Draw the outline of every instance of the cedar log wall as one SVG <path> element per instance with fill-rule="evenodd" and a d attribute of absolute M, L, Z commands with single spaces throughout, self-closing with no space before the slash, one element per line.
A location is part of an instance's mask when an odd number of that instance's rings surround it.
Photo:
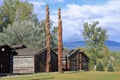
<path fill-rule="evenodd" d="M 85 52 L 77 52 L 73 54 L 68 58 L 68 63 L 67 61 L 68 65 L 67 69 L 71 71 L 75 71 L 82 70 L 88 71 L 89 69 L 89 58 L 83 53 Z"/>

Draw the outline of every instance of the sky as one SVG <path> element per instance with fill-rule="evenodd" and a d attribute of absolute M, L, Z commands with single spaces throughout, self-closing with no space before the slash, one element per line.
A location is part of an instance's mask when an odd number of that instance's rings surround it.
<path fill-rule="evenodd" d="M 98 27 L 102 27 L 103 29 L 107 30 L 108 37 L 108 41 L 109 40 L 120 42 L 120 23 L 120 0 L 20 0 L 23 1 L 28 1 L 28 2 L 33 4 L 34 6 L 34 11 L 39 19 L 40 20 L 45 19 L 45 13 L 46 15 L 45 8 L 47 3 L 49 5 L 50 13 L 50 18 L 52 22 L 53 20 L 53 26 L 57 26 L 58 25 L 58 21 L 57 16 L 58 8 L 61 7 L 61 11 L 63 31 L 63 41 L 65 42 L 72 41 L 76 41 L 83 40 L 82 34 L 83 30 L 83 25 L 86 21 L 90 23 L 94 22 L 95 21 L 99 21 L 99 23 Z M 0 0 L 0 5 L 4 4 L 3 3 L 3 0 Z"/>

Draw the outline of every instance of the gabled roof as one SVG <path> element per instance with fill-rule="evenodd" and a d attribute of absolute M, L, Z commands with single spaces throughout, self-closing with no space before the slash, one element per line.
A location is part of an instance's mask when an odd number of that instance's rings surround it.
<path fill-rule="evenodd" d="M 13 49 L 19 49 L 28 48 L 23 44 L 18 44 L 20 45 L 14 45 L 10 47 Z"/>
<path fill-rule="evenodd" d="M 10 48 L 10 49 L 12 48 L 8 45 L 0 45 L 0 48 L 7 47 L 5 48 Z"/>
<path fill-rule="evenodd" d="M 74 53 L 79 52 L 80 49 L 76 49 L 78 50 L 72 50 L 68 55 L 69 57 L 74 54 Z"/>
<path fill-rule="evenodd" d="M 2 51 L 1 54 L 3 52 L 2 49 L 2 47 L 7 54 L 11 54 L 16 55 L 16 52 L 8 45 L 1 45 L 0 47 L 0 51 Z"/>
<path fill-rule="evenodd" d="M 63 50 L 63 58 L 64 58 L 74 50 Z"/>
<path fill-rule="evenodd" d="M 79 53 L 80 53 L 89 59 L 90 59 L 85 53 L 85 51 L 79 51 Z"/>
<path fill-rule="evenodd" d="M 39 48 L 35 49 L 23 48 L 25 49 L 19 49 L 14 51 L 17 52 L 17 55 L 25 55 L 23 56 L 31 55 L 35 55 L 41 52 L 43 49 Z"/>
<path fill-rule="evenodd" d="M 77 52 L 78 53 L 83 55 L 89 59 L 89 58 L 85 53 L 85 51 L 82 51 L 79 49 L 75 50 L 73 50 L 67 55 L 70 57 Z"/>
<path fill-rule="evenodd" d="M 47 51 L 47 48 L 41 48 L 33 49 L 26 48 L 22 49 L 18 49 L 14 51 L 18 54 L 17 55 L 25 56 L 34 55 L 35 55 L 43 53 L 45 51 Z M 51 47 L 51 50 L 57 55 L 56 51 L 55 53 L 54 50 L 53 51 Z"/>

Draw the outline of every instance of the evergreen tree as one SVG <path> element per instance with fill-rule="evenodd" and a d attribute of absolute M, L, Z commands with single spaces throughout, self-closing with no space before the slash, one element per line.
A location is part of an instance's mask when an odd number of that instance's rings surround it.
<path fill-rule="evenodd" d="M 96 71 L 104 71 L 104 66 L 102 62 L 100 62 L 97 64 Z"/>
<path fill-rule="evenodd" d="M 112 72 L 114 71 L 114 69 L 111 63 L 108 65 L 108 67 L 107 71 Z"/>

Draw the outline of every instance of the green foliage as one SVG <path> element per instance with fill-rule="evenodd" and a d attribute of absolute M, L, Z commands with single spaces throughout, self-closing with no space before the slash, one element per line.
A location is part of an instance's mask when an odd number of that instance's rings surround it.
<path fill-rule="evenodd" d="M 33 5 L 27 2 L 22 2 L 19 0 L 4 0 L 4 4 L 1 6 L 0 7 L 0 32 L 3 32 L 1 33 L 0 34 L 0 44 L 6 44 L 10 45 L 23 44 L 30 48 L 35 47 L 33 48 L 37 47 L 35 48 L 41 47 L 45 47 L 45 20 L 43 20 L 39 22 L 38 21 L 37 17 L 36 16 L 33 12 Z M 57 28 L 55 28 L 51 30 L 51 46 L 53 47 L 57 46 L 57 35 L 56 37 L 57 32 Z M 49 24 L 52 25 L 52 23 Z"/>
<path fill-rule="evenodd" d="M 51 47 L 57 47 L 58 41 L 57 37 L 58 33 L 57 35 L 58 27 L 54 27 L 51 32 Z"/>
<path fill-rule="evenodd" d="M 104 71 L 104 66 L 102 62 L 98 62 L 96 67 L 96 71 Z"/>
<path fill-rule="evenodd" d="M 105 46 L 104 43 L 107 38 L 106 32 L 107 31 L 101 28 L 102 27 L 98 27 L 96 26 L 100 23 L 96 22 L 93 22 L 93 24 L 88 24 L 88 22 L 84 23 L 84 30 L 82 36 L 83 36 L 85 41 L 87 45 L 87 48 L 91 51 L 96 52 L 94 53 L 99 53 L 99 51 L 101 51 L 103 46 Z"/>
<path fill-rule="evenodd" d="M 114 71 L 114 69 L 111 63 L 110 65 L 109 63 L 107 71 L 112 72 Z"/>
<path fill-rule="evenodd" d="M 6 28 L 5 27 L 4 32 L 3 31 L 0 35 L 0 44 L 5 44 L 12 45 L 23 44 L 27 46 L 29 48 L 34 48 L 45 47 L 45 42 L 46 44 L 45 39 L 46 39 L 45 36 L 45 20 L 42 20 L 41 22 L 37 24 L 33 21 L 29 20 L 24 20 L 26 21 L 15 21 L 13 24 L 8 26 L 8 28 Z M 52 36 L 58 33 L 56 32 L 53 33 L 50 34 L 52 35 L 51 39 L 52 37 L 51 42 L 52 42 L 51 44 L 52 48 L 53 46 L 56 47 L 55 43 L 57 43 L 57 38 L 56 36 Z"/>
<path fill-rule="evenodd" d="M 86 42 L 87 48 L 88 51 L 90 55 L 89 54 L 91 61 L 91 65 L 94 65 L 92 63 L 96 64 L 94 63 L 96 63 L 98 59 L 100 59 L 104 58 L 105 54 L 104 53 L 105 50 L 103 49 L 106 48 L 105 44 L 104 44 L 107 38 L 107 34 L 106 33 L 108 32 L 100 27 L 98 27 L 96 26 L 100 23 L 96 22 L 92 22 L 94 23 L 90 24 L 87 22 L 85 23 L 84 24 L 84 30 L 82 34 L 83 37 L 85 42 Z"/>
<path fill-rule="evenodd" d="M 114 71 L 120 71 L 120 52 L 111 52 L 110 55 L 109 59 L 112 64 L 114 67 Z"/>
<path fill-rule="evenodd" d="M 0 43 L 3 44 L 13 45 L 20 44 L 25 44 L 26 46 L 31 48 L 32 47 L 36 48 L 39 47 L 44 47 L 45 45 L 45 35 L 44 26 L 36 25 L 35 24 L 33 21 L 28 21 L 28 20 L 26 21 L 19 21 L 19 22 L 17 21 L 12 24 L 14 25 L 9 25 L 9 27 L 5 29 L 3 33 L 1 33 L 0 37 L 3 37 L 1 38 L 0 39 Z"/>
<path fill-rule="evenodd" d="M 9 24 L 15 23 L 13 22 L 15 21 L 19 21 L 28 20 L 32 20 L 36 21 L 37 20 L 36 16 L 33 12 L 33 5 L 27 2 L 22 2 L 18 0 L 4 0 L 4 4 L 1 6 L 0 7 L 0 23 L 1 31 L 3 31 L 3 28 L 7 28 Z"/>

